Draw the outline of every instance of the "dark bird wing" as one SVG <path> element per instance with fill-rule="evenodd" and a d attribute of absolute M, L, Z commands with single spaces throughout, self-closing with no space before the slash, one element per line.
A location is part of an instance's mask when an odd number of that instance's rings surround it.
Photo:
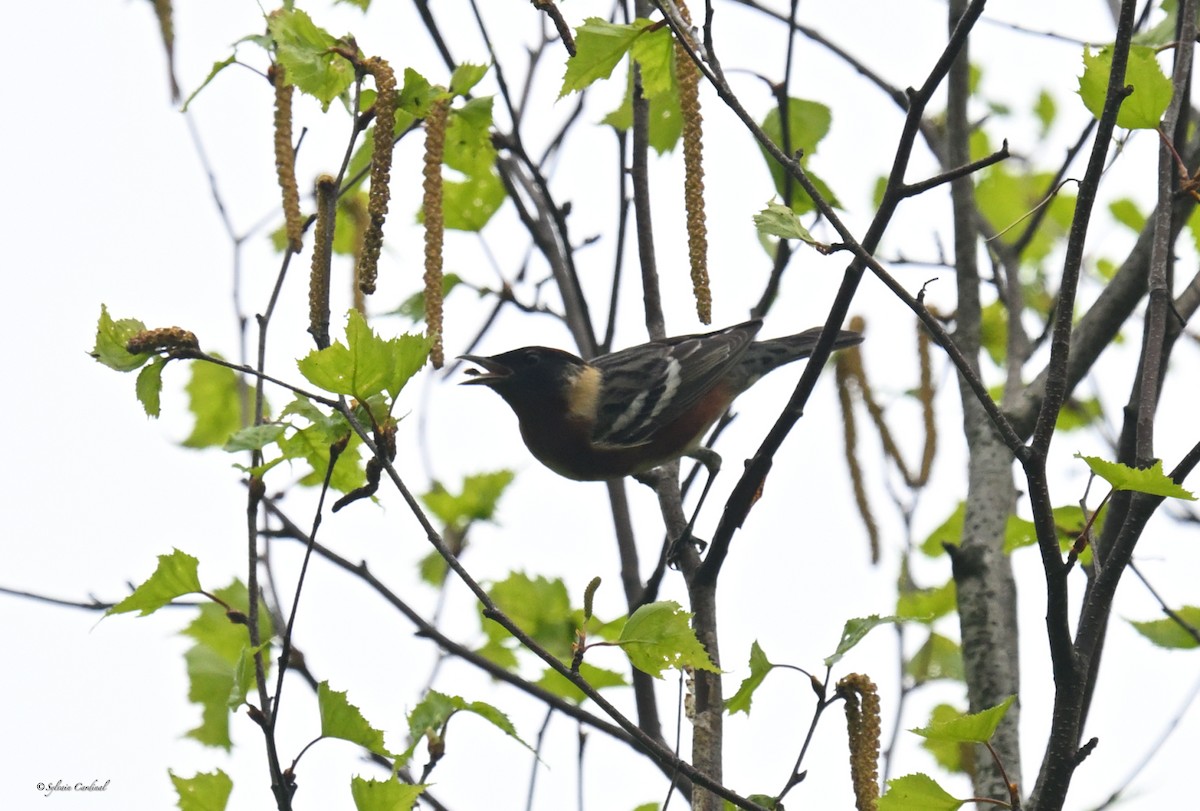
<path fill-rule="evenodd" d="M 762 325 L 761 320 L 753 320 L 713 333 L 681 336 L 649 343 L 595 358 L 590 363 L 599 369 L 603 376 L 597 407 L 593 441 L 604 446 L 635 446 L 649 442 L 656 427 L 668 425 L 694 405 L 720 381 L 740 360 Z"/>

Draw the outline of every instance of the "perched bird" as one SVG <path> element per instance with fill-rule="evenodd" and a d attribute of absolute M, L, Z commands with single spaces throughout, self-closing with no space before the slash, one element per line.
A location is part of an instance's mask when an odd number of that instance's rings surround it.
<path fill-rule="evenodd" d="M 641 473 L 685 455 L 699 460 L 715 475 L 721 457 L 701 444 L 706 433 L 741 393 L 774 368 L 809 356 L 819 340 L 820 326 L 789 337 L 754 342 L 763 322 L 753 320 L 718 331 L 653 341 L 585 361 L 566 351 L 538 346 L 520 348 L 493 356 L 462 355 L 463 359 L 479 366 L 464 383 L 487 386 L 501 396 L 516 414 L 524 442 L 537 459 L 556 473 L 573 480 L 608 480 Z M 859 333 L 841 330 L 834 341 L 834 349 L 856 345 L 863 339 Z"/>

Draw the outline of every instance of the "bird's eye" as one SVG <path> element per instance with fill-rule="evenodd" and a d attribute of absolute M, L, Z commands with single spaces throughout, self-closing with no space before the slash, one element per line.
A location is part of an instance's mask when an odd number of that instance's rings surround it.
<path fill-rule="evenodd" d="M 529 353 L 524 356 L 523 361 L 524 365 L 529 366 L 537 365 L 540 361 L 540 356 L 534 353 Z"/>

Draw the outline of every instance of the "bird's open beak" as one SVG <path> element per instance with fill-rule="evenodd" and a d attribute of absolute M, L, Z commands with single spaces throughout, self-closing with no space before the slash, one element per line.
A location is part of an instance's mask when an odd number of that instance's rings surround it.
<path fill-rule="evenodd" d="M 472 355 L 460 355 L 459 359 L 468 361 L 482 367 L 482 371 L 475 369 L 468 369 L 464 372 L 471 377 L 460 382 L 462 384 L 479 384 L 488 385 L 508 378 L 512 373 L 511 369 L 489 357 Z"/>

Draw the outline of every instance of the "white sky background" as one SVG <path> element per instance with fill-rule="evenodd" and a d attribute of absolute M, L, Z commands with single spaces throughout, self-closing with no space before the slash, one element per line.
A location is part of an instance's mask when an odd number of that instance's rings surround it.
<path fill-rule="evenodd" d="M 245 575 L 244 495 L 228 454 L 178 449 L 189 428 L 181 365 L 167 369 L 162 421 L 147 421 L 133 395 L 133 381 L 88 359 L 101 301 L 117 316 L 192 329 L 206 349 L 238 356 L 230 253 L 183 117 L 170 106 L 157 25 L 147 3 L 25 4 L 7 15 L 9 65 L 22 66 L 0 135 L 11 190 L 1 202 L 9 316 L 1 323 L 9 383 L 2 406 L 10 448 L 4 469 L 0 585 L 68 599 L 118 599 L 174 546 L 201 558 L 201 581 L 216 588 Z M 36 783 L 112 781 L 107 793 L 56 799 L 89 809 L 168 808 L 175 803 L 166 769 L 185 775 L 221 767 L 235 779 L 231 810 L 270 805 L 260 731 L 242 715 L 235 718 L 233 756 L 179 737 L 198 722 L 198 708 L 185 701 L 183 609 L 97 622 L 99 614 L 0 596 L 0 696 L 0 802 L 9 809 L 42 807 Z M 831 374 L 826 376 L 777 460 L 764 497 L 737 538 L 721 581 L 722 653 L 728 695 L 743 676 L 750 643 L 757 638 L 773 660 L 814 668 L 835 647 L 843 618 L 891 612 L 902 534 L 876 469 L 872 496 L 885 526 L 883 564 L 872 569 L 841 458 Z M 604 576 L 596 613 L 607 618 L 623 611 L 604 487 L 560 480 L 528 457 L 507 408 L 490 393 L 447 385 L 426 372 L 400 405 L 424 416 L 424 446 L 417 450 L 418 419 L 405 421 L 398 467 L 415 491 L 436 474 L 453 490 L 463 474 L 513 466 L 520 474 L 502 504 L 500 527 L 476 526 L 466 564 L 477 577 L 499 579 L 512 569 L 566 579 L 576 603 L 591 576 Z M 433 651 L 404 620 L 356 582 L 318 562 L 309 572 L 295 636 L 317 678 L 330 680 L 401 748 L 405 716 L 431 671 Z M 1106 797 L 1174 717 L 1200 670 L 1195 656 L 1160 652 L 1139 641 L 1121 618 L 1155 619 L 1158 607 L 1131 577 L 1122 586 L 1089 734 L 1102 744 L 1078 772 L 1068 807 L 1081 809 Z M 716 327 L 743 320 L 770 266 L 755 241 L 749 218 L 771 195 L 767 174 L 748 136 L 709 97 L 707 172 Z M 812 166 L 835 187 L 858 234 L 869 220 L 873 179 L 888 168 L 901 114 L 847 68 L 801 39 L 792 94 L 831 104 L 835 121 Z M 249 71 L 231 67 L 194 103 L 193 114 L 235 228 L 243 233 L 276 210 L 269 86 Z M 801 2 L 801 17 L 900 86 L 920 84 L 945 38 L 944 3 Z M 1051 147 L 1034 159 L 1051 168 L 1088 115 L 1072 92 L 1080 48 L 982 23 L 971 46 L 989 96 L 1020 110 L 1051 85 L 1061 110 Z M 775 792 L 785 779 L 811 716 L 811 693 L 804 679 L 780 673 L 756 695 L 753 715 L 728 719 L 726 781 L 739 792 Z M 523 806 L 530 754 L 481 721 L 461 717 L 451 723 L 447 756 L 433 773 L 438 798 L 454 809 Z M 429 547 L 399 498 L 388 490 L 379 509 L 363 503 L 325 522 L 321 538 L 351 559 L 362 559 L 420 609 L 430 614 L 437 598 L 411 571 Z M 573 235 L 604 234 L 606 239 L 578 256 L 589 291 L 605 291 L 611 266 L 614 176 L 570 177 L 571 162 L 611 161 L 613 137 L 585 129 L 564 155 L 553 185 L 572 204 Z M 1028 549 L 1016 556 L 1023 636 L 1023 723 L 1026 781 L 1035 777 L 1052 698 L 1037 555 Z M 331 32 L 355 31 L 361 48 L 444 83 L 448 79 L 408 4 L 377 1 L 366 24 L 354 9 L 307 8 Z M 177 8 L 177 74 L 187 93 L 236 39 L 262 28 L 256 4 L 223 0 Z M 399 147 L 378 310 L 388 309 L 420 286 L 415 137 Z M 853 309 L 869 319 L 865 361 L 886 396 L 896 397 L 915 380 L 911 316 L 870 279 Z M 770 103 L 764 84 L 736 66 L 779 76 L 784 35 L 751 12 L 720 5 L 719 53 L 748 106 L 760 118 Z M 653 164 L 657 245 L 671 332 L 698 331 L 687 292 L 676 155 Z M 591 809 L 625 809 L 664 797 L 665 781 L 635 755 L 592 731 L 584 768 Z M 821 322 L 847 259 L 799 253 L 763 335 L 786 334 Z M 384 776 L 350 745 L 329 740 L 314 747 L 300 764 L 297 808 L 348 808 L 350 775 Z M 851 808 L 840 708 L 825 717 L 805 765 L 810 776 L 787 800 L 811 808 Z M 942 363 L 942 446 L 933 486 L 916 513 L 914 536 L 922 539 L 965 493 L 956 393 Z M 1196 537 L 1156 518 L 1139 553 L 1144 569 L 1172 603 L 1195 603 Z M 1192 713 L 1140 778 L 1130 808 L 1166 808 L 1195 791 L 1182 772 L 1200 749 L 1200 724 Z M 1014 2 L 991 3 L 988 15 L 1099 42 L 1111 37 L 1107 4 Z M 739 402 L 740 417 L 721 440 L 728 472 L 751 453 L 799 375 L 793 368 L 765 381 Z M 543 717 L 537 705 L 458 662 L 446 662 L 438 689 L 496 703 L 532 742 Z M 306 257 L 294 263 L 270 342 L 272 369 L 296 379 L 291 360 L 305 352 Z M 901 210 L 882 254 L 936 258 L 935 224 L 945 245 L 945 195 L 932 195 Z M 550 725 L 536 808 L 572 807 L 575 724 L 556 716 Z M 300 156 L 301 184 L 340 161 L 348 120 L 335 108 L 326 120 L 306 101 L 295 120 L 311 127 Z M 881 628 L 843 662 L 837 674 L 865 671 L 881 686 L 886 732 L 894 721 L 895 633 Z M 530 343 L 571 346 L 556 321 L 506 315 L 480 350 L 488 353 Z M 1148 208 L 1153 185 L 1153 138 L 1145 136 L 1104 188 L 1107 199 L 1132 195 Z M 1072 452 L 1104 453 L 1096 439 L 1073 435 L 1055 440 L 1056 504 L 1077 501 L 1086 479 Z M 244 307 L 259 313 L 279 266 L 262 233 L 250 239 L 244 255 Z M 315 702 L 298 679 L 285 687 L 284 758 L 317 733 Z M 1160 445 L 1169 468 L 1196 436 L 1184 427 L 1195 398 L 1169 382 Z M 448 299 L 447 355 L 463 352 L 487 307 L 462 290 Z M 464 3 L 436 3 L 460 60 L 487 61 Z M 507 208 L 487 233 L 500 270 L 511 277 L 528 242 Z M 518 56 L 535 25 L 529 4 L 512 2 L 492 14 L 496 39 Z M 484 285 L 496 280 L 473 236 L 451 235 L 445 267 Z M 629 486 L 644 564 L 656 554 L 662 526 L 648 490 Z M 482 641 L 468 594 L 452 583 L 444 619 L 449 634 L 467 643 Z M 1106 367 L 1102 394 L 1112 412 L 1124 401 L 1135 348 L 1128 344 Z M 952 306 L 953 275 L 933 267 L 900 267 L 897 273 L 912 292 L 936 276 L 931 298 Z M 1129 244 L 1124 231 L 1100 214 L 1089 236 L 1089 255 L 1120 258 Z M 962 701 L 960 685 L 940 685 L 914 695 L 902 725 L 918 726 L 937 701 Z M 640 296 L 631 284 L 623 301 L 618 346 L 641 342 Z M 989 129 L 1023 155 L 1036 143 L 1032 123 L 1014 118 Z M 902 745 L 892 776 L 936 768 L 913 738 Z M 894 411 L 911 458 L 920 450 L 915 409 L 901 402 Z M 735 475 L 719 479 L 697 533 L 710 534 Z M 583 114 L 593 122 L 618 103 L 621 82 Z M 281 546 L 279 574 L 293 582 L 300 549 Z M 565 5 L 573 23 L 608 7 L 574 1 Z M 917 570 L 929 585 L 946 577 L 945 559 Z M 673 681 L 662 689 L 664 725 L 672 727 Z M 309 521 L 306 493 L 288 500 L 296 518 Z M 619 654 L 599 650 L 589 662 L 623 668 Z M 1180 277 L 1189 277 L 1196 258 L 1183 241 Z M 934 168 L 919 146 L 911 180 Z M 1195 346 L 1186 346 L 1175 363 L 1196 363 Z M 863 453 L 870 460 L 877 446 L 864 429 Z M 684 601 L 678 577 L 663 596 Z M 943 782 L 964 797 L 965 781 Z M 496 92 L 490 75 L 477 91 Z"/>

